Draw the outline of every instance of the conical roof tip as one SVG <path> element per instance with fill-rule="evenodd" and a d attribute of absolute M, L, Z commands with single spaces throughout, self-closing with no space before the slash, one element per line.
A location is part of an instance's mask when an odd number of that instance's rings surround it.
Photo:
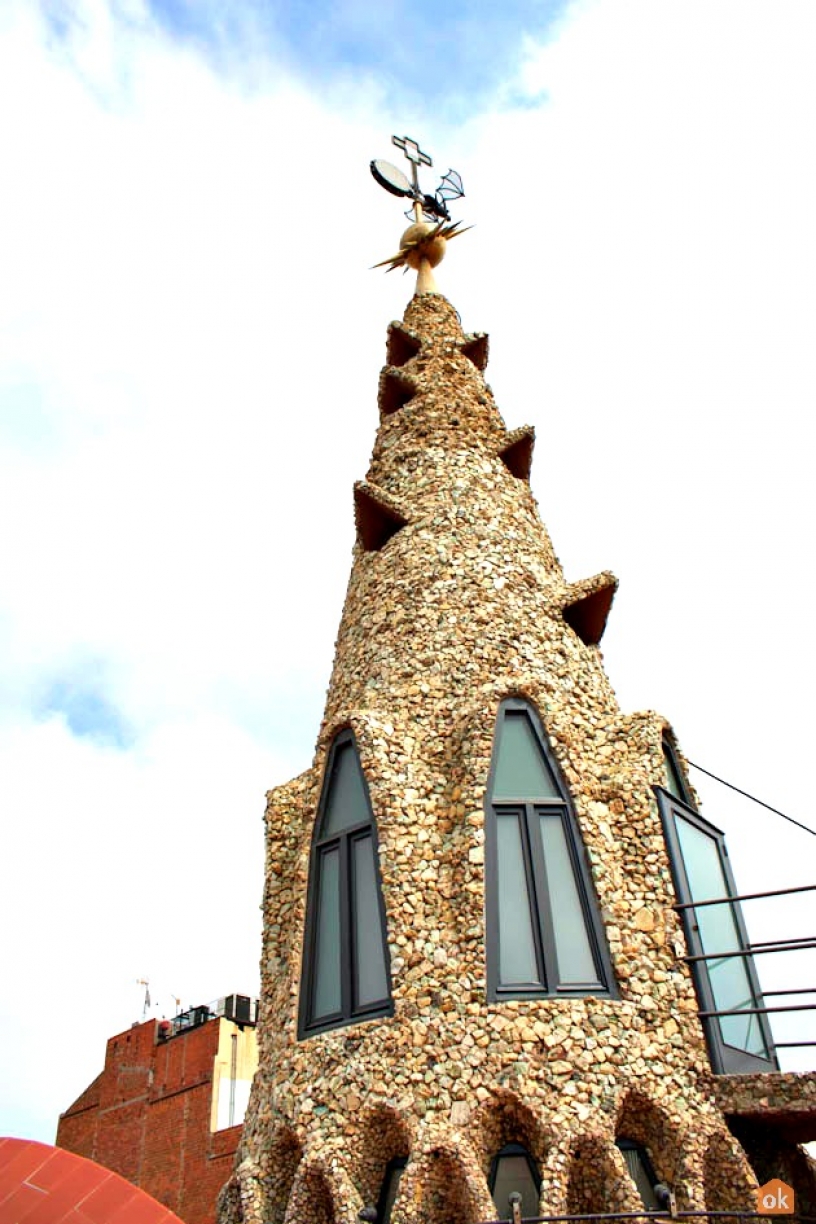
<path fill-rule="evenodd" d="M 464 337 L 459 314 L 451 303 L 443 295 L 436 293 L 418 293 L 413 296 L 406 306 L 403 318 L 404 325 L 417 334 L 420 338 L 430 340 L 431 338 L 461 341 Z"/>

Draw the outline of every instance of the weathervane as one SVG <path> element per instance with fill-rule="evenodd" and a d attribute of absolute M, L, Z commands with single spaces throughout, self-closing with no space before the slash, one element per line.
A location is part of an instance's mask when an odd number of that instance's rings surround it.
<path fill-rule="evenodd" d="M 451 168 L 443 177 L 434 195 L 424 194 L 419 188 L 418 171 L 419 165 L 432 166 L 432 160 L 412 138 L 392 136 L 392 143 L 401 149 L 411 164 L 412 172 L 411 180 L 398 168 L 381 159 L 374 159 L 370 164 L 372 175 L 381 186 L 392 194 L 412 200 L 412 208 L 405 214 L 415 220 L 402 235 L 399 253 L 379 263 L 374 267 L 388 266 L 388 270 L 411 267 L 418 272 L 416 293 L 420 294 L 437 292 L 432 270 L 444 257 L 447 240 L 466 232 L 458 221 L 451 223 L 448 202 L 464 196 L 461 176 Z"/>

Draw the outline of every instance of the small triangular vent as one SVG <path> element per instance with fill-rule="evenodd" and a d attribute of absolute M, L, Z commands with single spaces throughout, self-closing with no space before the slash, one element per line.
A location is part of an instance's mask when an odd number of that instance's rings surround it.
<path fill-rule="evenodd" d="M 381 372 L 378 393 L 378 405 L 382 415 L 390 415 L 398 411 L 413 398 L 417 390 L 416 384 L 412 378 L 391 367 L 387 367 Z"/>
<path fill-rule="evenodd" d="M 364 482 L 359 482 L 354 485 L 355 519 L 358 541 L 366 552 L 378 551 L 408 522 L 407 518 L 385 494 Z"/>
<path fill-rule="evenodd" d="M 488 363 L 489 347 L 489 338 L 487 333 L 473 333 L 466 335 L 460 347 L 460 351 L 474 364 L 478 370 L 484 371 Z"/>
<path fill-rule="evenodd" d="M 529 482 L 535 438 L 535 432 L 533 426 L 524 426 L 509 433 L 503 447 L 499 452 L 499 456 L 512 475 L 521 480 Z"/>
<path fill-rule="evenodd" d="M 568 600 L 563 609 L 564 619 L 584 643 L 591 646 L 598 645 L 603 635 L 611 606 L 618 583 L 614 575 L 607 571 L 594 577 L 571 585 L 568 591 Z"/>
<path fill-rule="evenodd" d="M 387 340 L 387 365 L 394 367 L 399 367 L 403 366 L 420 352 L 421 341 L 415 333 L 404 327 L 402 323 L 394 321 L 389 325 Z"/>

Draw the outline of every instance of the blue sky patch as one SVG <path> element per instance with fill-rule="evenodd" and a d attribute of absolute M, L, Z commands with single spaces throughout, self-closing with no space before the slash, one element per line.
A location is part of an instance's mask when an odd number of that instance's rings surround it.
<path fill-rule="evenodd" d="M 249 0 L 229 8 L 215 0 L 148 0 L 151 12 L 164 29 L 181 41 L 198 43 L 214 57 L 228 62 L 232 52 L 251 43 L 254 54 L 262 48 L 316 84 L 356 72 L 378 81 L 389 105 L 447 107 L 449 120 L 462 119 L 517 65 L 521 39 L 528 36 L 540 42 L 548 37 L 574 0 L 505 0 L 500 4 L 455 0 L 431 5 L 427 0 L 388 0 L 376 5 L 369 0 L 293 0 Z"/>
<path fill-rule="evenodd" d="M 134 737 L 121 713 L 105 694 L 98 678 L 92 675 L 88 677 L 76 676 L 58 678 L 49 685 L 39 709 L 40 715 L 61 714 L 73 735 L 79 738 L 88 738 L 120 748 L 127 748 L 133 743 Z"/>

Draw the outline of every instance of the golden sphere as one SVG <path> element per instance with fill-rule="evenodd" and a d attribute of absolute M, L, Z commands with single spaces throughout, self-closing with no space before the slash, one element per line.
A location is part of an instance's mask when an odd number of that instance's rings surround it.
<path fill-rule="evenodd" d="M 440 263 L 444 256 L 447 243 L 445 239 L 438 234 L 434 237 L 429 237 L 437 227 L 424 221 L 409 226 L 403 234 L 400 241 L 400 249 L 405 250 L 410 247 L 406 257 L 406 262 L 411 269 L 418 270 L 421 260 L 427 260 L 431 267 L 435 267 Z"/>

